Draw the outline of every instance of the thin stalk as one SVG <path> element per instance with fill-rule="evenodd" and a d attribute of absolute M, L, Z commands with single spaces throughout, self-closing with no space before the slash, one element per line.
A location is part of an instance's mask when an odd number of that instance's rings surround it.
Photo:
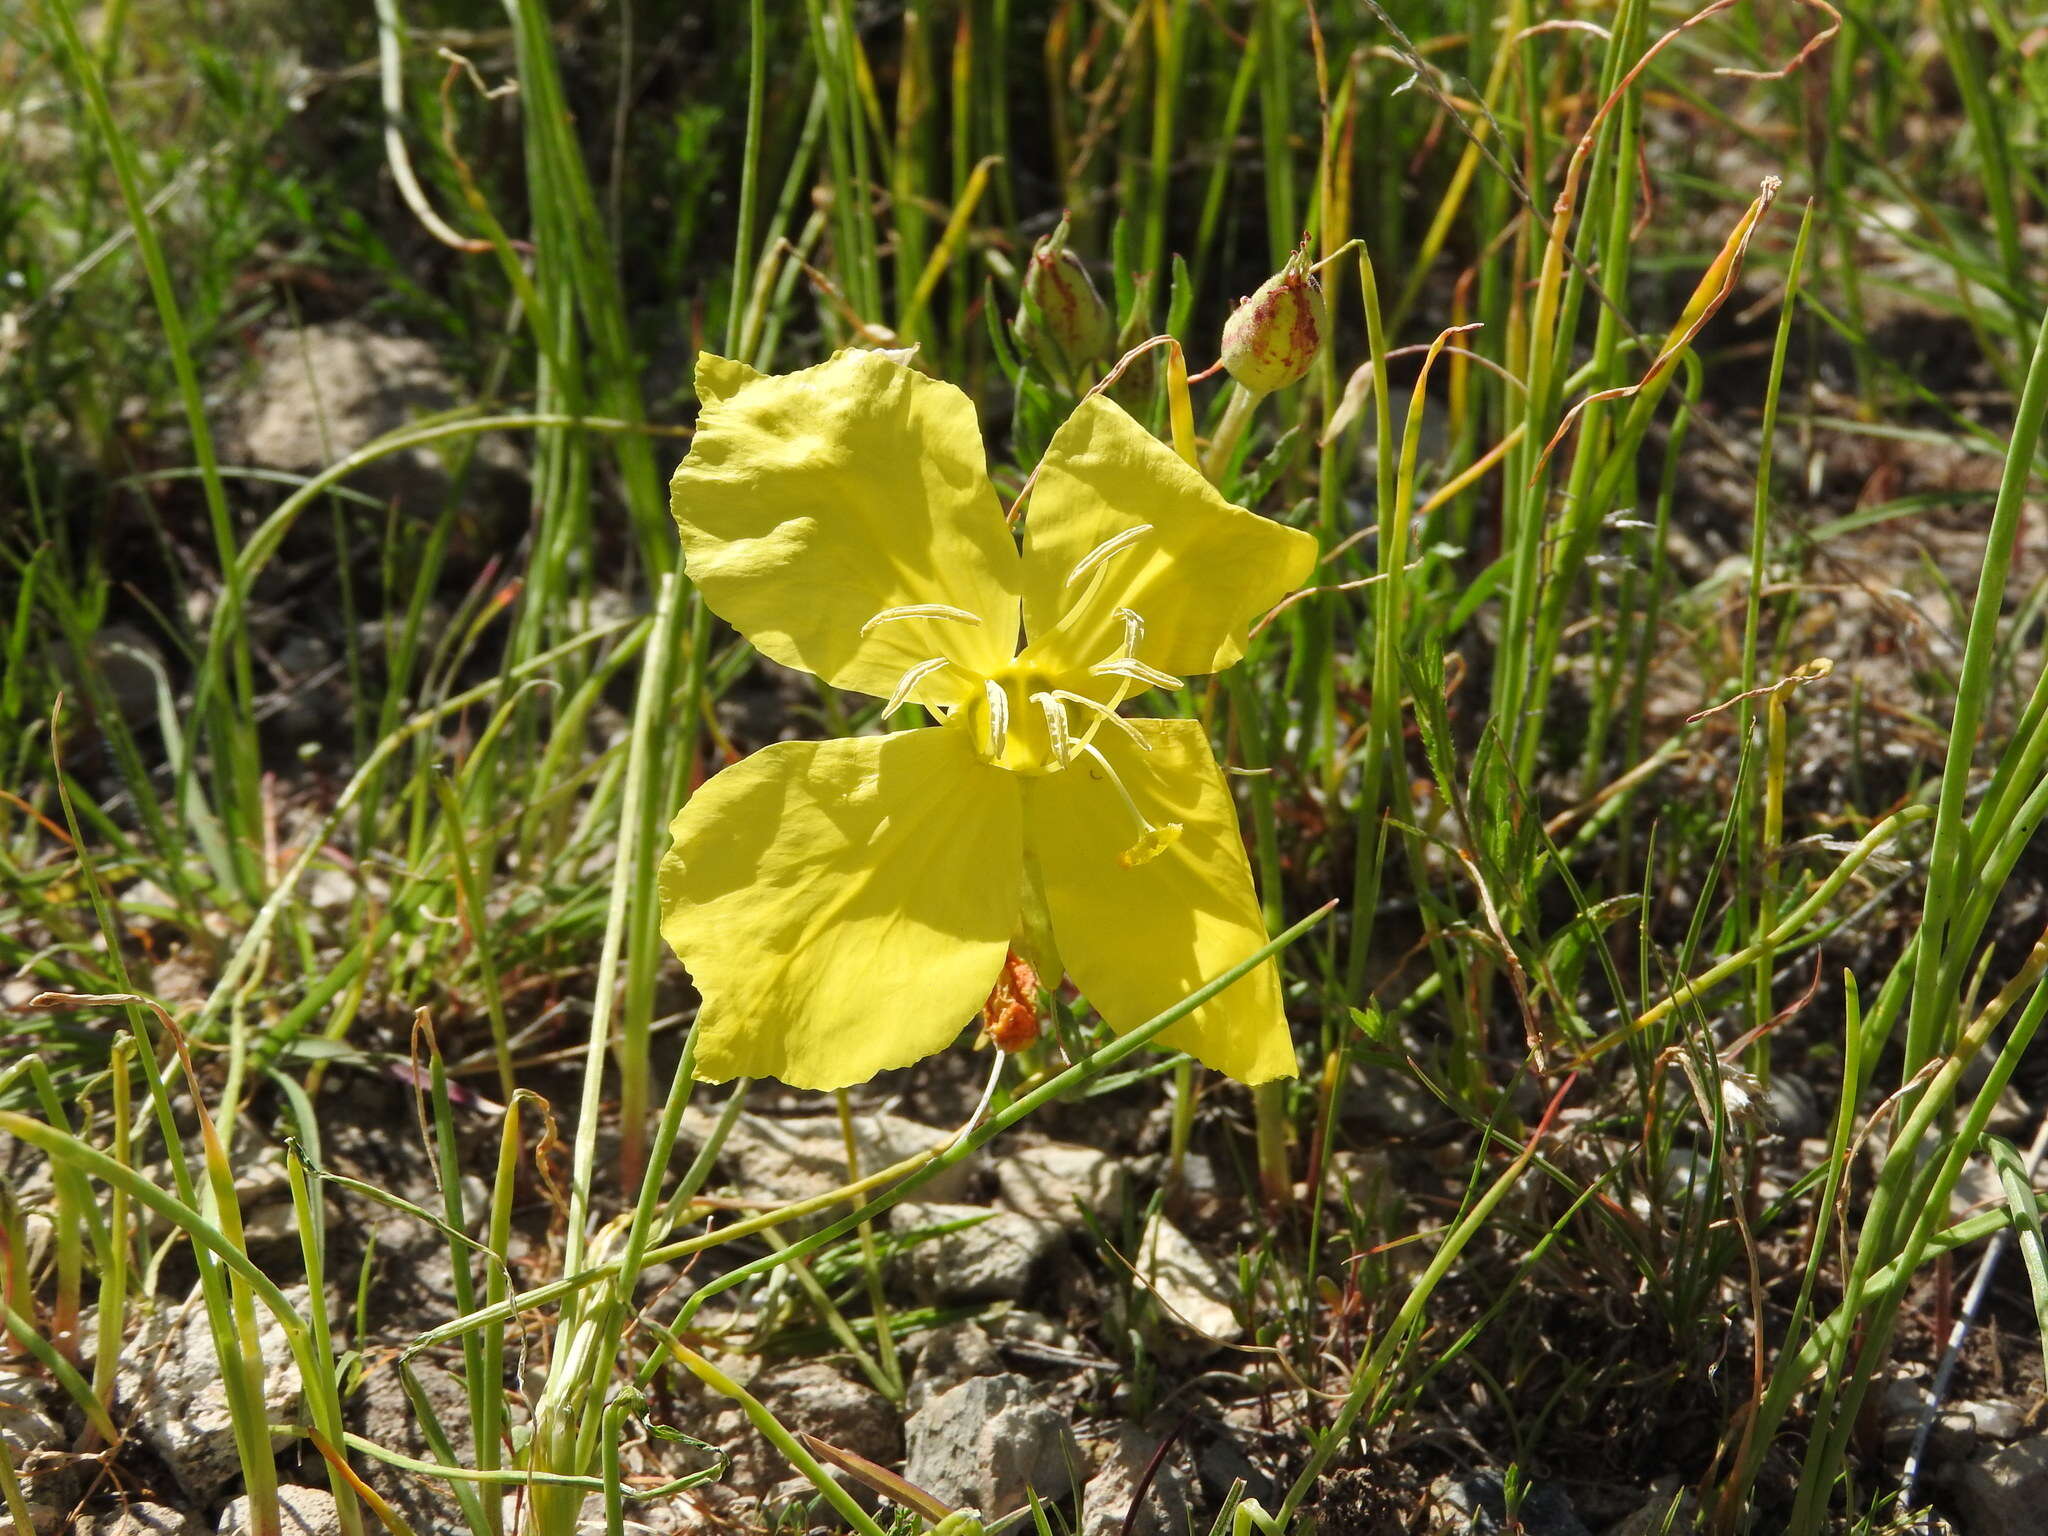
<path fill-rule="evenodd" d="M 1355 817 L 1357 855 L 1351 906 L 1352 928 L 1344 975 L 1346 997 L 1362 1002 L 1378 903 L 1381 872 L 1377 855 L 1386 778 L 1400 769 L 1398 699 L 1382 703 L 1376 689 L 1371 706 L 1373 712 Z M 1377 573 L 1383 578 L 1375 590 L 1374 678 L 1382 676 L 1388 661 L 1379 652 L 1393 650 L 1397 639 L 1381 620 L 1385 600 L 1380 595 L 1392 582 L 1387 547 L 1390 526 L 1407 515 L 1400 503 L 1387 357 L 1387 346 L 1374 267 L 1368 247 L 1361 241 L 1357 250 L 1373 387 L 1376 474 L 1375 519 L 1381 534 Z"/>
<path fill-rule="evenodd" d="M 883 1390 L 895 1401 L 901 1401 L 904 1390 L 904 1378 L 898 1357 L 883 1278 L 883 1266 L 875 1243 L 872 1224 L 863 1224 L 858 1230 L 864 1272 L 876 1334 L 877 1362 L 883 1377 Z M 858 1145 L 850 1100 L 845 1089 L 835 1092 L 835 1103 L 850 1179 L 860 1177 Z"/>
<path fill-rule="evenodd" d="M 1963 815 L 1980 731 L 1992 690 L 1991 668 L 2019 523 L 2048 404 L 2048 313 L 2044 313 L 2011 432 L 2011 439 L 1983 555 L 1982 571 L 1972 608 L 1936 811 L 1932 850 L 1913 967 L 1902 1074 L 1909 1082 L 1934 1055 L 1946 1050 L 1955 1026 L 1952 989 L 1942 985 L 1941 968 L 1948 959 L 1948 930 L 1957 900 L 1966 887 L 1968 840 Z"/>
<path fill-rule="evenodd" d="M 1762 409 L 1750 538 L 1751 543 L 1742 657 L 1740 739 L 1746 742 L 1753 736 L 1759 661 L 1758 655 L 1770 525 L 1777 418 L 1791 329 L 1815 206 L 1810 198 L 1803 213 L 1788 267 Z M 1780 874 L 1775 855 L 1782 837 L 1786 722 L 1783 686 L 1769 691 L 1764 791 L 1765 803 L 1760 842 L 1752 849 L 1746 838 L 1741 845 L 1752 864 L 1757 903 L 1756 933 L 1767 934 L 1775 927 Z M 1772 990 L 1775 957 L 1767 947 L 1758 955 L 1750 1026 L 1759 1033 L 1750 1055 L 1750 1070 L 1764 1077 L 1769 1073 L 1771 1034 L 1761 1028 L 1773 1017 Z"/>

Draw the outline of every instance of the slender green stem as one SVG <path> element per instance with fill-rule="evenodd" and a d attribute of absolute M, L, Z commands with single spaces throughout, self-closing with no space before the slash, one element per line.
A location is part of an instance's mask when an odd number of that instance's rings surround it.
<path fill-rule="evenodd" d="M 1948 931 L 1956 901 L 1968 885 L 1970 850 L 1964 812 L 1982 722 L 1990 704 L 1992 663 L 2019 523 L 2048 406 L 2048 313 L 2044 313 L 2012 428 L 2011 440 L 1986 542 L 1976 598 L 1973 602 L 1937 806 L 1930 863 L 1914 959 L 1902 1072 L 1909 1081 L 1932 1056 L 1944 1050 L 1954 1030 L 1953 991 L 1942 984 L 1942 967 L 1948 959 Z"/>

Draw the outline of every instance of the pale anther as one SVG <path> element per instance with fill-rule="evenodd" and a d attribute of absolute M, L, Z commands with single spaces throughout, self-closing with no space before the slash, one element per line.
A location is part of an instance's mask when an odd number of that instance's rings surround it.
<path fill-rule="evenodd" d="M 1065 767 L 1073 754 L 1072 744 L 1068 733 L 1066 716 L 1058 691 L 1042 692 L 1032 694 L 1032 701 L 1039 706 L 1045 717 L 1052 757 L 1059 766 Z"/>
<path fill-rule="evenodd" d="M 1120 607 L 1114 611 L 1114 616 L 1122 622 L 1124 629 L 1124 640 L 1122 650 L 1123 656 L 1134 658 L 1144 635 L 1144 620 L 1134 610 Z"/>
<path fill-rule="evenodd" d="M 860 634 L 864 637 L 880 626 L 891 622 L 914 619 L 941 619 L 978 625 L 982 622 L 979 615 L 951 605 L 934 603 L 903 605 L 884 609 L 866 621 L 861 627 Z"/>
<path fill-rule="evenodd" d="M 983 684 L 989 705 L 990 758 L 998 758 L 1002 756 L 1007 739 L 1009 706 L 1006 693 L 1000 683 L 985 678 Z"/>
<path fill-rule="evenodd" d="M 1118 855 L 1119 866 L 1128 869 L 1138 867 L 1153 860 L 1179 840 L 1183 830 L 1181 823 L 1170 822 L 1161 826 L 1151 827 L 1130 847 Z"/>
<path fill-rule="evenodd" d="M 1184 680 L 1147 665 L 1130 657 L 1121 657 L 1098 662 L 1090 668 L 1091 675 L 1123 677 L 1153 687 L 1171 690 L 1184 687 Z"/>
<path fill-rule="evenodd" d="M 1180 823 L 1170 822 L 1156 826 L 1145 816 L 1115 770 L 1099 750 L 1091 744 L 1083 743 L 1077 749 L 1089 756 L 1100 767 L 1139 829 L 1138 840 L 1118 855 L 1117 862 L 1123 868 L 1133 868 L 1151 861 L 1179 840 L 1183 830 Z"/>
<path fill-rule="evenodd" d="M 889 699 L 883 712 L 885 717 L 900 708 L 919 684 L 926 678 L 952 664 L 947 657 L 934 657 L 921 662 L 906 670 Z"/>
<path fill-rule="evenodd" d="M 1151 524 L 1139 524 L 1121 531 L 1100 543 L 1077 562 L 1066 579 L 1065 585 L 1070 587 L 1097 566 L 1131 546 L 1153 530 Z"/>

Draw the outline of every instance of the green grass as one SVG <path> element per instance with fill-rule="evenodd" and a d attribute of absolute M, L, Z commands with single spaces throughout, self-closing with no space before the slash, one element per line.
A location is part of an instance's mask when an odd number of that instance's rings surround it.
<path fill-rule="evenodd" d="M 1519 0 L 1377 5 L 795 4 L 552 12 L 535 0 L 252 15 L 229 33 L 176 8 L 40 1 L 0 22 L 0 947 L 11 1044 L 0 1125 L 53 1163 L 33 1195 L 0 1189 L 6 1327 L 102 1442 L 115 1440 L 112 1353 L 164 1270 L 140 1223 L 152 1211 L 202 1290 L 258 1506 L 277 1482 L 246 1354 L 282 1283 L 331 1277 L 328 1202 L 322 1126 L 343 1080 L 383 1085 L 394 1135 L 430 1145 L 437 1205 L 387 1191 L 450 1248 L 456 1312 L 411 1325 L 459 1374 L 478 1455 L 451 1472 L 453 1427 L 422 1418 L 469 1527 L 567 1532 L 596 1493 L 614 1530 L 635 1516 L 620 1439 L 706 1365 L 705 1301 L 786 1275 L 775 1327 L 902 1389 L 875 1217 L 943 1165 L 1070 1098 L 1174 1107 L 1173 1164 L 1198 1143 L 1262 1219 L 1221 1258 L 1246 1278 L 1261 1386 L 1286 1406 L 1273 1498 L 1200 1510 L 1204 1527 L 1302 1531 L 1345 1472 L 1427 1479 L 1409 1433 L 1458 1417 L 1501 1464 L 1622 1483 L 1679 1473 L 1721 1530 L 1821 1532 L 1879 1518 L 1896 1483 L 1854 1434 L 1869 1392 L 1924 1344 L 1901 1324 L 1998 1228 L 2039 1246 L 2028 1192 L 1956 1221 L 1950 1198 L 2048 1007 L 2047 956 L 2008 914 L 2039 892 L 2027 857 L 2048 802 L 2047 583 L 2022 534 L 2048 399 L 2037 233 L 2047 83 L 2009 8 L 1882 1 L 1827 7 L 1615 5 L 1602 21 Z M 687 444 L 689 359 L 707 347 L 780 371 L 849 345 L 902 345 L 976 398 L 1006 494 L 1113 355 L 1049 369 L 1013 336 L 1029 250 L 1064 214 L 1128 347 L 1163 333 L 1205 369 L 1227 312 L 1306 237 L 1329 289 L 1330 339 L 1306 381 L 1258 401 L 1197 383 L 1194 422 L 1224 492 L 1318 535 L 1326 562 L 1223 685 L 1183 695 L 1237 768 L 1248 843 L 1284 957 L 1304 1076 L 1255 1098 L 1140 1052 L 1061 1004 L 1077 1065 L 1006 1095 L 964 1146 L 806 1210 L 712 1218 L 710 1150 L 681 1165 L 692 1000 L 658 934 L 652 875 L 673 810 L 758 727 L 735 723 L 772 672 L 708 614 L 680 571 L 663 482 Z M 428 340 L 458 385 L 458 403 L 285 485 L 222 461 L 216 443 L 255 332 L 345 318 Z M 310 1403 L 294 1467 L 389 1459 L 342 1422 L 362 1361 L 283 1307 Z M 1379 1146 L 1364 1110 L 1397 1085 L 1439 1107 L 1435 1155 L 1395 1142 L 1406 1192 L 1339 1201 L 1334 1154 Z M 252 1260 L 232 1178 L 256 1132 L 290 1140 L 297 1258 Z M 337 646 L 308 731 L 273 724 L 303 681 L 278 659 L 297 609 L 327 623 Z M 494 543 L 472 450 L 487 432 L 517 441 L 531 480 L 516 531 Z M 360 471 L 428 444 L 450 465 L 439 506 L 366 497 Z M 1816 1088 L 1826 1129 L 1789 1147 L 1743 1106 L 1776 1073 Z M 552 1114 L 564 1127 L 545 1262 L 511 1262 Z M 873 700 L 781 693 L 803 735 L 876 729 Z M 1166 436 L 1169 366 L 1136 360 L 1116 396 Z M 636 1289 L 642 1270 L 703 1252 L 712 1266 L 686 1301 Z M 1148 1393 L 1165 1372 L 1136 1326 L 1095 1340 Z M 2000 1326 L 2041 1333 L 2039 1291 L 2008 1295 Z M 710 1475 L 704 1452 L 674 1451 L 665 1498 Z M 350 1536 L 381 1519 L 334 1474 Z M 0 1461 L 10 1507 L 37 1479 Z M 515 1344 L 534 1388 L 507 1393 Z M 37 1202 L 59 1238 L 27 1243 Z"/>

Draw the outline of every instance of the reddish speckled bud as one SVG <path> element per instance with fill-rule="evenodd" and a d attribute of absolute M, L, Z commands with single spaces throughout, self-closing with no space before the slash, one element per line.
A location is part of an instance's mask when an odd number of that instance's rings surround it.
<path fill-rule="evenodd" d="M 1030 304 L 1020 309 L 1014 330 L 1020 343 L 1050 366 L 1069 371 L 1100 360 L 1109 349 L 1114 336 L 1114 317 L 1094 286 L 1081 260 L 1067 248 L 1069 221 L 1064 215 L 1056 229 L 1036 245 L 1022 281 Z"/>
<path fill-rule="evenodd" d="M 985 1035 L 998 1050 L 1014 1054 L 1035 1042 L 1041 1033 L 1038 1006 L 1039 978 L 1030 964 L 1012 948 L 982 1010 Z"/>
<path fill-rule="evenodd" d="M 1283 269 L 1238 305 L 1224 326 L 1221 350 L 1222 364 L 1235 380 L 1255 393 L 1266 394 L 1293 384 L 1306 375 L 1320 349 L 1329 319 L 1319 280 L 1311 273 L 1305 248 L 1292 255 Z"/>

